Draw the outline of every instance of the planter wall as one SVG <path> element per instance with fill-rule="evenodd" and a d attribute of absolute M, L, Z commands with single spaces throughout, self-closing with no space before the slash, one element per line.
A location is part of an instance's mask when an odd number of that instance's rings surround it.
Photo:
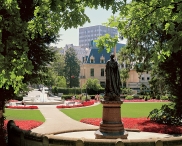
<path fill-rule="evenodd" d="M 54 134 L 46 135 L 44 135 L 36 133 L 29 131 L 23 130 L 19 128 L 15 125 L 14 121 L 10 120 L 8 123 L 7 127 L 8 131 L 8 146 L 182 146 L 182 138 L 180 137 L 173 138 L 153 139 L 134 140 L 114 139 L 85 139 L 69 138 L 54 136 Z"/>

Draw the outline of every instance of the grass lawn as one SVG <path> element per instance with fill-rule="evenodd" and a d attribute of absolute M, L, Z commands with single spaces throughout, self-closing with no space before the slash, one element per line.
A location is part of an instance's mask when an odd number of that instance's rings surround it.
<path fill-rule="evenodd" d="M 155 108 L 159 108 L 158 109 L 164 104 L 168 104 L 167 102 L 163 102 L 149 103 L 144 102 L 142 103 L 138 103 L 134 102 L 136 103 L 123 103 L 121 106 L 121 115 L 124 119 L 124 117 L 133 118 L 146 117 L 150 114 L 148 113 Z M 78 121 L 79 121 L 84 118 L 102 118 L 102 104 L 98 104 L 100 105 L 88 107 L 82 108 L 75 108 L 65 109 L 61 109 L 61 111 L 70 117 Z"/>
<path fill-rule="evenodd" d="M 38 121 L 45 122 L 45 119 L 42 114 L 39 110 L 31 110 L 25 109 L 27 110 L 20 109 L 22 110 L 14 109 L 5 109 L 5 115 L 7 120 L 33 120 Z"/>

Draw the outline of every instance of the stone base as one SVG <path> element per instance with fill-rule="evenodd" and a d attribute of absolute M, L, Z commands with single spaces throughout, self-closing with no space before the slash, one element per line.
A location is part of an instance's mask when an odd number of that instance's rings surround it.
<path fill-rule="evenodd" d="M 128 133 L 124 130 L 124 126 L 121 120 L 121 110 L 120 112 L 121 107 L 120 107 L 123 102 L 121 101 L 102 101 L 101 103 L 103 104 L 103 108 L 102 121 L 100 123 L 99 131 L 98 129 L 95 133 L 95 138 L 98 139 L 115 139 L 119 138 L 123 139 L 127 139 Z"/>
<path fill-rule="evenodd" d="M 125 131 L 121 132 L 102 132 L 99 130 L 98 129 L 95 133 L 95 139 L 115 139 L 119 138 L 123 139 L 127 139 L 128 135 L 129 134 Z"/>

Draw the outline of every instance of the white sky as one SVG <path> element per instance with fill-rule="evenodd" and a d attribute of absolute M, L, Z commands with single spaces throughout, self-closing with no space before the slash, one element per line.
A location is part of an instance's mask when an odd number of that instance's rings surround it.
<path fill-rule="evenodd" d="M 86 14 L 90 19 L 91 23 L 87 23 L 82 26 L 83 27 L 85 27 L 97 25 L 101 25 L 103 23 L 107 22 L 108 18 L 110 18 L 111 15 L 113 15 L 111 10 L 108 10 L 108 11 L 101 8 L 97 9 L 98 10 L 86 8 L 85 12 Z M 60 41 L 55 44 L 51 44 L 54 46 L 60 47 L 64 47 L 67 44 L 75 44 L 73 45 L 78 46 L 79 44 L 79 27 L 76 29 L 69 29 L 65 31 L 64 29 L 61 29 L 59 33 L 61 34 L 60 39 Z M 120 43 L 124 43 L 127 41 L 125 40 L 123 40 L 123 42 Z"/>

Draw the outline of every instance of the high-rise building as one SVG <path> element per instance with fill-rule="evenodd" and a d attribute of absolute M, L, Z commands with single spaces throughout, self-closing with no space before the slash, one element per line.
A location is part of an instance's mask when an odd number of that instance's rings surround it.
<path fill-rule="evenodd" d="M 97 26 L 93 26 L 87 27 L 79 28 L 79 46 L 81 46 L 83 48 L 88 48 L 90 47 L 90 43 L 92 40 L 96 40 L 97 38 L 106 34 L 110 34 L 111 37 L 115 37 L 113 36 L 118 35 L 118 32 L 116 28 L 113 28 L 100 25 L 95 25 Z"/>

